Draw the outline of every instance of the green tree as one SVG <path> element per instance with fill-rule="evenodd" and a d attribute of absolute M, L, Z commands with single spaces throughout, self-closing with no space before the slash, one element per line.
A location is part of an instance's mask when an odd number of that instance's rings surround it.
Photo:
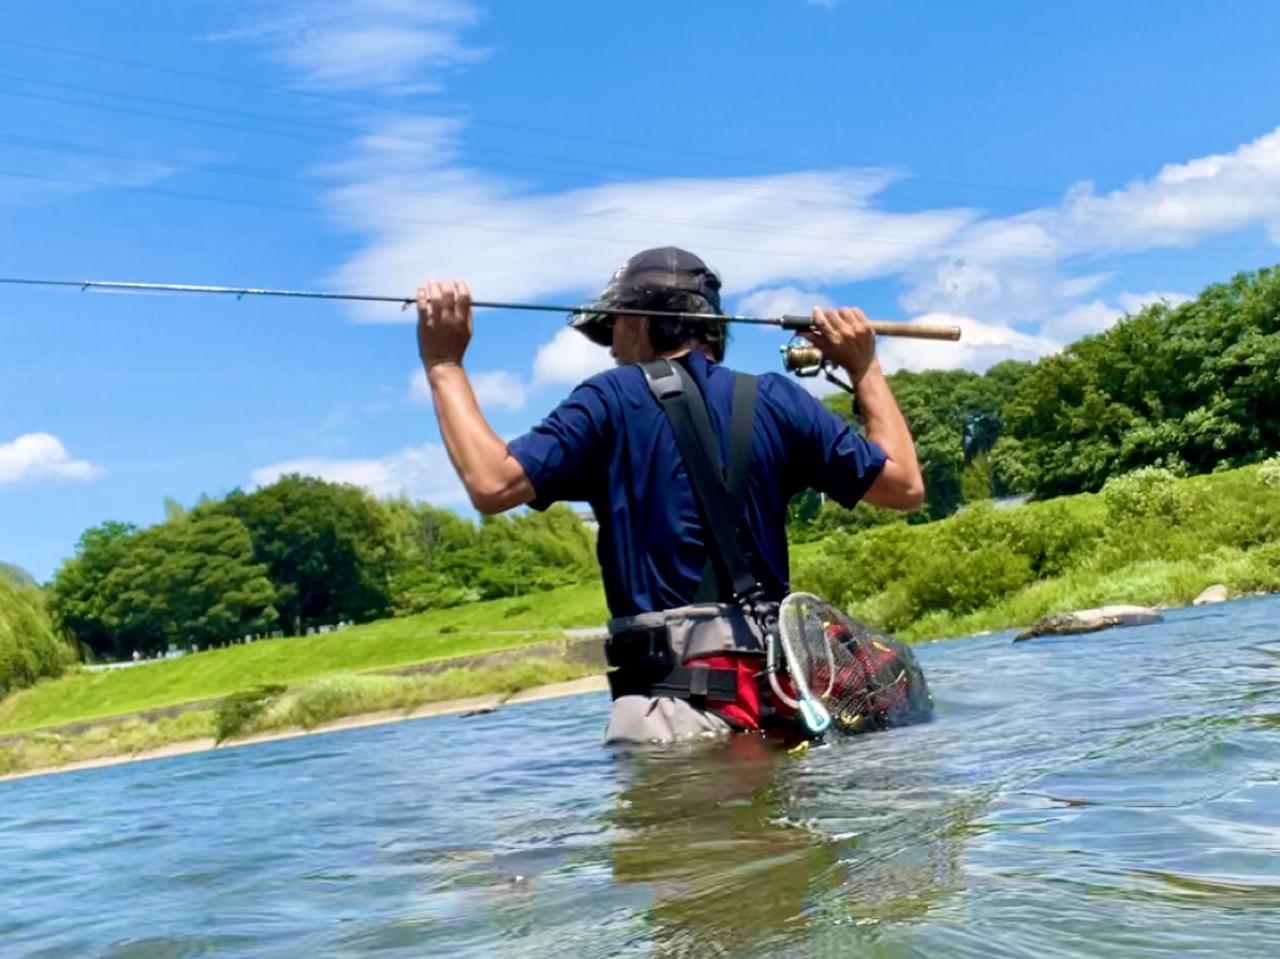
<path fill-rule="evenodd" d="M 49 604 L 56 628 L 70 633 L 97 657 L 121 658 L 129 652 L 118 645 L 116 636 L 105 620 L 105 612 L 111 596 L 105 587 L 106 579 L 122 560 L 132 539 L 140 533 L 137 526 L 127 523 L 110 521 L 86 530 L 77 543 L 74 555 L 57 569 L 48 590 Z"/>
<path fill-rule="evenodd" d="M 255 562 L 249 531 L 237 518 L 221 515 L 204 515 L 173 519 L 152 527 L 130 539 L 125 553 L 103 582 L 103 590 L 109 598 L 103 616 L 118 649 L 150 654 L 163 651 L 169 646 L 206 648 L 223 645 L 248 634 L 264 632 L 274 623 L 277 613 L 272 603 L 276 594 L 264 564 Z"/>
<path fill-rule="evenodd" d="M 384 508 L 368 493 L 355 485 L 334 483 L 294 474 L 247 494 L 237 490 L 217 505 L 196 508 L 234 516 L 246 525 L 252 538 L 255 559 L 265 564 L 277 589 L 276 605 L 281 632 L 296 636 L 312 626 L 334 624 L 343 620 L 366 621 L 385 614 L 391 604 L 391 579 L 396 555 L 389 543 L 390 525 Z"/>
<path fill-rule="evenodd" d="M 914 438 L 926 488 L 925 506 L 910 518 L 915 522 L 944 518 L 973 496 L 1000 496 L 1013 490 L 995 462 L 983 462 L 966 480 L 966 471 L 975 461 L 982 460 L 996 444 L 1004 428 L 1006 406 L 1020 395 L 1020 387 L 1033 368 L 1028 362 L 1003 361 L 981 375 L 963 370 L 900 371 L 887 378 Z M 827 399 L 830 409 L 851 421 L 854 417 L 846 394 Z"/>
<path fill-rule="evenodd" d="M 478 560 L 473 582 L 484 598 L 519 595 L 587 581 L 598 575 L 593 538 L 572 509 L 561 502 L 542 512 L 530 510 L 523 514 L 482 517 L 474 553 Z"/>
<path fill-rule="evenodd" d="M 389 587 L 395 612 L 402 615 L 431 609 L 451 607 L 481 598 L 481 593 L 474 585 L 479 562 L 476 547 L 478 536 L 475 525 L 454 513 L 423 503 L 417 503 L 402 498 L 382 502 L 390 530 L 388 544 L 394 555 Z"/>
<path fill-rule="evenodd" d="M 73 647 L 58 634 L 48 612 L 41 592 L 33 586 L 21 585 L 0 575 L 0 698 L 15 689 L 32 685 L 41 678 L 58 676 L 75 660 Z"/>

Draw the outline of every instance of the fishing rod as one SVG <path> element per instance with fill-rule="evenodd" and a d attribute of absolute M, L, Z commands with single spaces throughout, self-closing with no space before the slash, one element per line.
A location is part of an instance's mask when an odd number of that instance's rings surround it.
<path fill-rule="evenodd" d="M 168 292 L 233 295 L 239 300 L 246 296 L 278 297 L 333 301 L 380 302 L 399 304 L 403 310 L 416 303 L 415 297 L 261 288 L 93 280 L 71 280 L 0 277 L 0 284 L 75 288 L 85 291 L 93 289 L 146 292 Z M 832 376 L 820 350 L 808 342 L 794 340 L 782 348 L 785 369 L 799 376 L 815 376 L 825 371 L 828 379 L 842 386 L 842 382 Z M 960 327 L 928 324 L 874 321 L 868 322 L 876 335 L 933 340 L 958 341 L 961 334 Z M 473 300 L 472 308 L 485 308 L 567 313 L 587 312 L 604 315 L 636 315 L 636 308 L 554 305 Z M 721 322 L 776 326 L 796 334 L 814 329 L 811 317 L 791 315 L 772 317 L 717 315 Z M 645 310 L 644 315 L 657 317 L 706 320 L 709 314 Z"/>

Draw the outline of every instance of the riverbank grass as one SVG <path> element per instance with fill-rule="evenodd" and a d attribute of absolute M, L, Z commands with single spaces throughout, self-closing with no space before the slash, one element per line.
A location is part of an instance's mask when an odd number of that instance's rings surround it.
<path fill-rule="evenodd" d="M 349 717 L 388 712 L 404 715 L 426 705 L 493 695 L 495 704 L 519 692 L 586 677 L 598 671 L 587 663 L 555 658 L 529 658 L 507 666 L 478 669 L 462 668 L 409 676 L 341 674 L 292 688 L 276 686 L 258 687 L 229 696 L 213 707 L 194 709 L 148 721 L 135 717 L 116 723 L 94 725 L 73 734 L 33 730 L 0 744 L 0 776 L 59 767 L 74 763 L 117 757 L 129 757 L 177 744 L 207 741 L 209 745 L 233 743 L 246 737 L 271 733 L 314 729 Z"/>
<path fill-rule="evenodd" d="M 329 676 L 392 669 L 506 650 L 562 639 L 564 628 L 603 623 L 607 618 L 602 591 L 598 585 L 568 587 L 527 597 L 518 597 L 376 622 L 322 635 L 256 642 L 117 669 L 97 671 L 75 670 L 56 680 L 46 680 L 0 700 L 0 735 L 72 723 L 85 722 L 219 698 L 261 685 L 299 686 Z"/>

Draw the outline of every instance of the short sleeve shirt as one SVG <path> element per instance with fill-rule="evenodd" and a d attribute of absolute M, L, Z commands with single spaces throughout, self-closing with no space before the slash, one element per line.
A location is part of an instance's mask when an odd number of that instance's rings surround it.
<path fill-rule="evenodd" d="M 692 604 L 708 559 L 707 536 L 670 422 L 637 365 L 624 365 L 592 377 L 578 386 L 544 421 L 508 445 L 513 456 L 521 463 L 536 493 L 531 507 L 541 510 L 560 500 L 590 504 L 599 526 L 597 549 L 608 606 L 614 618 Z M 885 454 L 793 381 L 778 373 L 759 376 L 745 507 L 756 556 L 755 571 L 767 596 L 779 601 L 789 589 L 789 562 L 785 527 L 788 504 L 794 495 L 811 487 L 850 509 L 862 498 L 884 467 Z M 734 382 L 734 372 L 696 351 L 681 359 L 702 391 L 719 445 L 721 462 L 728 462 L 728 441 Z"/>

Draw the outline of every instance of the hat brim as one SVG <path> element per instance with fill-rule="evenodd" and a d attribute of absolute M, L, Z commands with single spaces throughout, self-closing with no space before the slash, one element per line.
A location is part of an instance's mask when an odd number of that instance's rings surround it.
<path fill-rule="evenodd" d="M 606 348 L 612 346 L 612 334 L 615 317 L 611 314 L 600 313 L 589 310 L 574 312 L 570 318 L 568 325 L 582 334 L 595 344 Z"/>

